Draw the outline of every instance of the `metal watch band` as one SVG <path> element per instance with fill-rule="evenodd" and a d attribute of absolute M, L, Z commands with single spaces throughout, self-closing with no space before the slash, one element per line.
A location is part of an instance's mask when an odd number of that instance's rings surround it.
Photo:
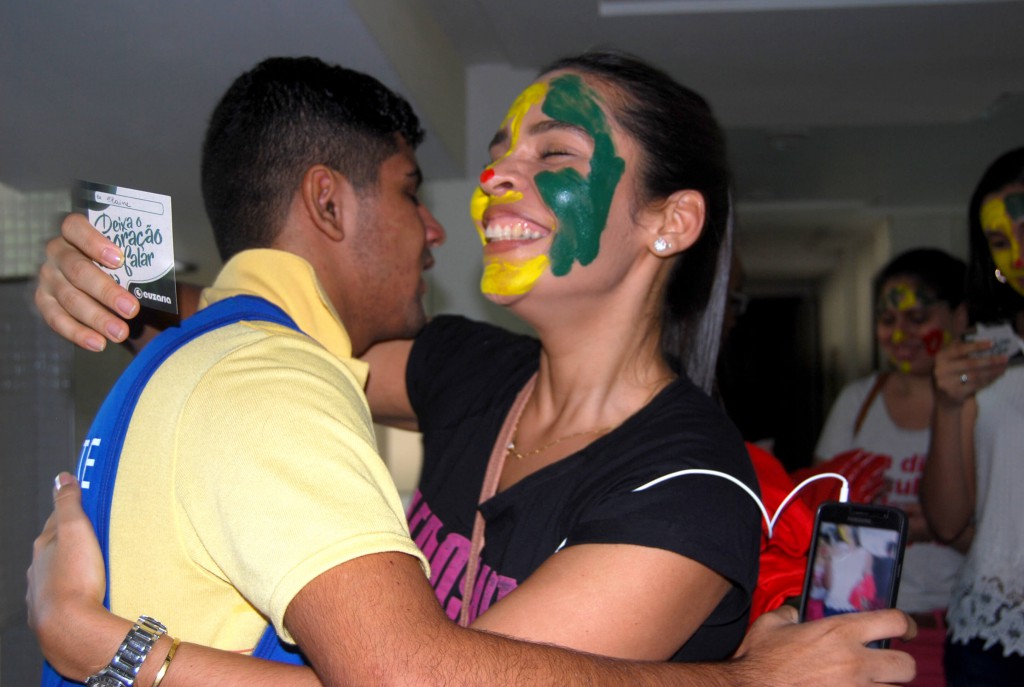
<path fill-rule="evenodd" d="M 155 643 L 166 631 L 166 627 L 154 619 L 147 616 L 140 616 L 136 623 L 127 635 L 107 667 L 86 680 L 87 687 L 133 687 L 137 675 L 144 661 Z"/>

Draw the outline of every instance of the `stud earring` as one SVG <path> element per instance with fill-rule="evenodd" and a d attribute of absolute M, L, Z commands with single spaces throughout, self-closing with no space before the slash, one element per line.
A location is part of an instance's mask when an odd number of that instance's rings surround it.
<path fill-rule="evenodd" d="M 653 249 L 657 252 L 663 252 L 671 247 L 668 241 L 661 237 L 658 237 L 653 244 Z"/>
<path fill-rule="evenodd" d="M 1003 274 L 1000 269 L 996 268 L 994 273 L 996 278 L 999 282 L 1004 284 L 1007 283 L 1007 278 Z"/>

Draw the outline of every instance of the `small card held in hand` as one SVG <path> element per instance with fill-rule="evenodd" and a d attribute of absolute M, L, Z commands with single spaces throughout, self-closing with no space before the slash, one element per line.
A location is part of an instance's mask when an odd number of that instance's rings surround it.
<path fill-rule="evenodd" d="M 1024 341 L 1014 331 L 1008 322 L 986 324 L 982 323 L 977 324 L 974 331 L 968 333 L 964 336 L 965 340 L 990 340 L 993 344 L 992 348 L 984 353 L 984 355 L 1005 355 L 1010 357 L 1011 364 L 1018 364 L 1024 361 Z"/>
<path fill-rule="evenodd" d="M 138 298 L 142 306 L 174 313 L 178 312 L 176 292 L 172 227 L 171 200 L 169 196 L 121 187 L 80 181 L 73 196 L 73 203 L 103 235 L 115 243 L 123 252 L 125 260 L 120 268 L 113 270 L 100 266 L 118 283 Z"/>

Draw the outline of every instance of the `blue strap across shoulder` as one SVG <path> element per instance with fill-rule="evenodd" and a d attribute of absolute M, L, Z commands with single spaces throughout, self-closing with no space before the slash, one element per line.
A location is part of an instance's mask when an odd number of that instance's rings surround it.
<path fill-rule="evenodd" d="M 111 506 L 120 455 L 129 423 L 139 398 L 150 378 L 165 360 L 185 344 L 217 328 L 241 321 L 268 321 L 299 330 L 298 326 L 283 310 L 262 298 L 251 296 L 235 296 L 213 304 L 156 337 L 131 363 L 117 381 L 103 403 L 83 444 L 77 470 L 77 477 L 82 488 L 83 508 L 93 524 L 103 552 L 105 566 L 109 572 L 109 531 Z M 253 654 L 258 657 L 293 664 L 305 664 L 304 658 L 295 648 L 280 642 L 272 626 L 268 626 Z M 68 687 L 81 684 L 62 678 L 48 663 L 43 667 L 42 687 Z M 104 603 L 109 609 L 109 573 Z"/>

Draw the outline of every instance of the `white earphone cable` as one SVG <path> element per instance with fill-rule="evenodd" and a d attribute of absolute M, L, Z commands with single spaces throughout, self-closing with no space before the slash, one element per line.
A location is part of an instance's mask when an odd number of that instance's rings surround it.
<path fill-rule="evenodd" d="M 634 489 L 633 492 L 643 491 L 668 480 L 687 475 L 710 475 L 724 478 L 741 487 L 754 500 L 762 514 L 768 530 L 768 538 L 771 538 L 777 520 L 794 496 L 798 494 L 803 487 L 814 481 L 825 478 L 834 478 L 840 480 L 842 484 L 840 491 L 839 501 L 844 503 L 848 500 L 849 490 L 848 480 L 843 475 L 831 472 L 818 474 L 804 480 L 793 489 L 780 504 L 776 510 L 774 516 L 769 516 L 766 508 L 760 498 L 745 484 L 734 476 L 716 470 L 692 468 L 678 471 L 664 475 Z"/>

